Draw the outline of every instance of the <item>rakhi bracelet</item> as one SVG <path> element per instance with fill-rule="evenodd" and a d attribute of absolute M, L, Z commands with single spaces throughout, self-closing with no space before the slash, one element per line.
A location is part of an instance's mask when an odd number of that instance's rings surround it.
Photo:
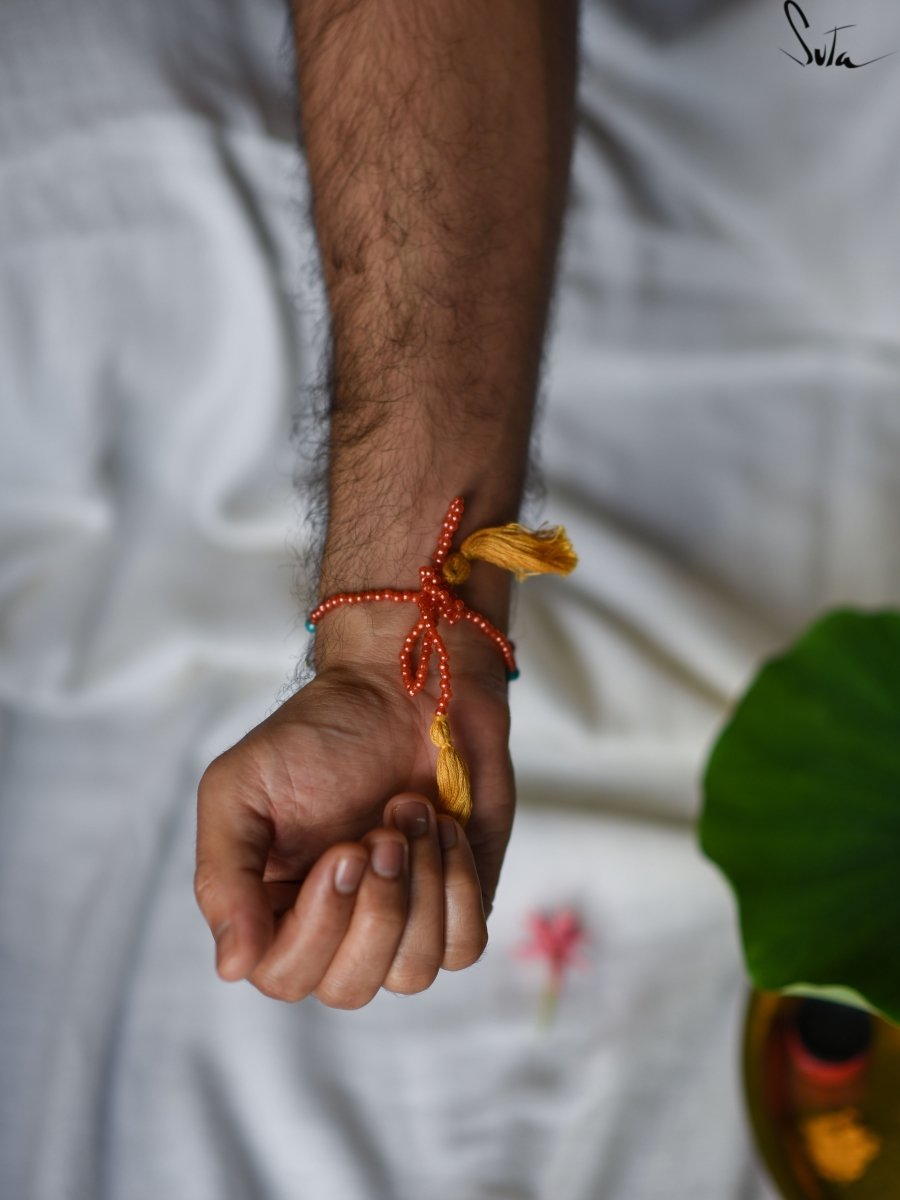
<path fill-rule="evenodd" d="M 517 524 L 485 528 L 470 534 L 455 551 L 451 547 L 465 508 L 462 497 L 455 497 L 447 511 L 431 563 L 419 569 L 419 589 L 376 588 L 363 591 L 337 593 L 324 600 L 309 615 L 305 628 L 314 633 L 319 621 L 335 608 L 372 602 L 414 603 L 420 615 L 404 642 L 399 655 L 401 680 L 408 695 L 414 697 L 425 687 L 433 655 L 437 662 L 439 697 L 430 728 L 431 741 L 438 749 L 436 776 L 440 804 L 464 825 L 473 811 L 468 765 L 453 745 L 447 715 L 452 695 L 449 653 L 437 627 L 442 619 L 451 626 L 465 620 L 496 644 L 504 660 L 509 680 L 519 677 L 513 647 L 509 640 L 478 612 L 468 607 L 452 589 L 468 580 L 473 560 L 481 560 L 511 571 L 518 580 L 540 573 L 569 574 L 577 564 L 577 557 L 562 526 L 529 530 Z M 418 660 L 413 662 L 418 645 Z"/>

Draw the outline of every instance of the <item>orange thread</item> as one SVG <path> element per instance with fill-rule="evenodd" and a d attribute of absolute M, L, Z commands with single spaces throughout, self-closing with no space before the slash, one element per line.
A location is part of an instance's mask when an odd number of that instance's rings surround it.
<path fill-rule="evenodd" d="M 453 499 L 442 524 L 432 562 L 420 568 L 418 590 L 384 588 L 338 593 L 326 599 L 311 612 L 305 626 L 312 633 L 323 616 L 341 606 L 373 602 L 415 603 L 420 615 L 404 642 L 400 654 L 401 679 L 409 696 L 414 697 L 425 687 L 433 655 L 437 660 L 439 696 L 430 731 L 431 740 L 438 749 L 437 776 L 439 796 L 444 807 L 465 825 L 472 811 L 468 769 L 453 745 L 446 716 L 452 695 L 448 649 L 437 628 L 441 619 L 451 626 L 465 620 L 496 644 L 503 656 L 509 680 L 519 677 L 513 649 L 509 640 L 481 614 L 467 606 L 450 588 L 468 578 L 471 559 L 477 558 L 511 570 L 516 576 L 551 571 L 566 575 L 578 562 L 562 528 L 532 532 L 515 525 L 480 530 L 466 538 L 460 550 L 451 553 L 451 546 L 465 509 L 462 497 Z M 418 647 L 418 662 L 413 661 Z"/>

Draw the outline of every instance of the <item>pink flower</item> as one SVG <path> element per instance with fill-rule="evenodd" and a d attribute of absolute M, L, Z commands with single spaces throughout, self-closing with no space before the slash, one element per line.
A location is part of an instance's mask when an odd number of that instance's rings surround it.
<path fill-rule="evenodd" d="M 585 966 L 585 961 L 578 948 L 589 940 L 577 913 L 571 909 L 561 909 L 554 912 L 529 914 L 527 920 L 531 933 L 531 940 L 516 951 L 519 957 L 543 959 L 548 963 L 549 979 L 542 999 L 540 1023 L 544 1026 L 551 1024 L 567 970 L 573 966 Z"/>

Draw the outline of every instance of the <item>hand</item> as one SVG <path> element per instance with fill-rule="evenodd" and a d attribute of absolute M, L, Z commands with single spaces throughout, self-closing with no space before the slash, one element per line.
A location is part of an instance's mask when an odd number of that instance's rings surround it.
<path fill-rule="evenodd" d="M 489 912 L 511 826 L 514 802 L 505 686 L 496 662 L 468 658 L 455 673 L 451 718 L 456 742 L 470 764 L 475 812 L 465 832 L 452 819 L 435 813 L 434 750 L 427 734 L 435 695 L 410 698 L 400 688 L 396 661 L 331 665 L 206 770 L 199 791 L 196 891 L 198 902 L 216 939 L 218 972 L 227 980 L 246 978 L 268 995 L 291 1001 L 312 993 L 333 1007 L 355 1008 L 369 1001 L 381 986 L 406 994 L 428 988 L 439 970 L 464 968 L 480 957 L 486 943 L 485 914 Z M 419 838 L 398 828 L 405 805 L 415 798 L 424 801 L 427 827 Z M 454 832 L 457 843 L 441 851 L 439 835 Z"/>
<path fill-rule="evenodd" d="M 277 913 L 279 890 L 288 887 L 291 901 L 268 950 L 249 978 L 266 995 L 285 1000 L 299 1000 L 311 994 L 332 1007 L 356 1008 L 370 1001 L 382 985 L 395 992 L 412 993 L 429 987 L 441 966 L 452 969 L 468 966 L 483 952 L 487 936 L 478 879 L 470 848 L 458 825 L 447 815 L 438 816 L 425 798 L 408 793 L 392 799 L 385 812 L 385 828 L 369 833 L 357 843 L 339 843 L 323 853 L 298 891 L 296 885 L 270 885 L 269 892 Z"/>

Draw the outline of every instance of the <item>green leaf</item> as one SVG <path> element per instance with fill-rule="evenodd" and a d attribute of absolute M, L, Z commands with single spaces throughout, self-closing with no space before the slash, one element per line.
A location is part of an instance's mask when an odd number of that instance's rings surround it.
<path fill-rule="evenodd" d="M 900 612 L 838 609 L 817 620 L 785 654 L 766 660 L 714 744 L 704 775 L 700 839 L 703 850 L 727 876 L 737 897 L 746 965 L 755 984 L 762 989 L 833 995 L 872 1008 L 900 1024 Z"/>

